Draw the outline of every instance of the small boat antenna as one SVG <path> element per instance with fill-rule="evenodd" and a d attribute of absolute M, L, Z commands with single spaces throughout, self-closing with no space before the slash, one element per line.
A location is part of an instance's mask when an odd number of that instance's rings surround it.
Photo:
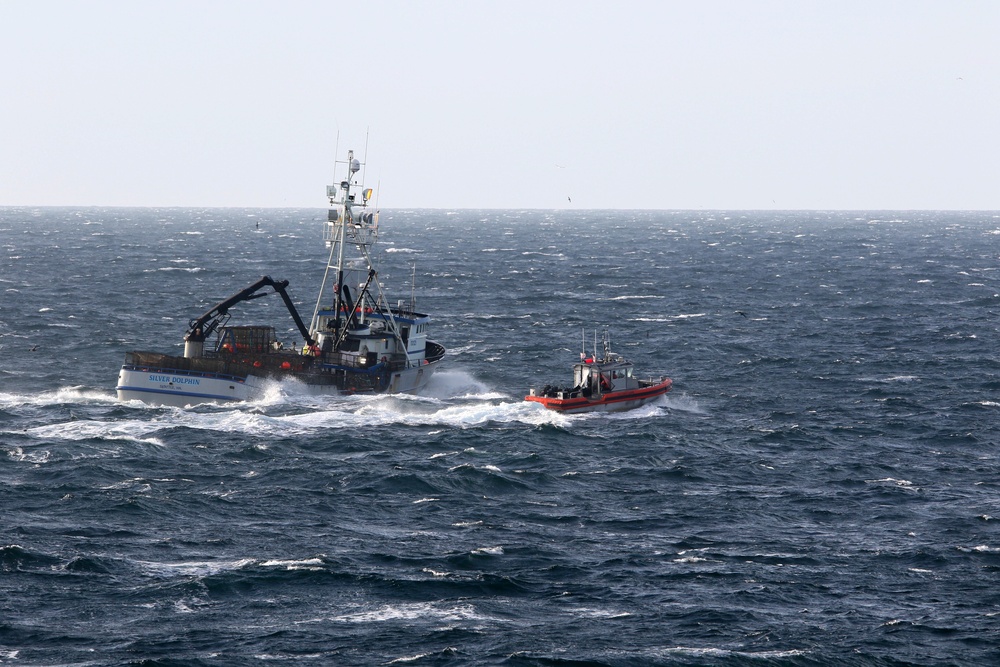
<path fill-rule="evenodd" d="M 338 127 L 335 144 L 334 159 L 334 172 L 333 177 L 331 182 L 336 184 L 336 171 L 337 157 L 339 154 L 339 127 Z"/>
<path fill-rule="evenodd" d="M 367 160 L 367 156 L 369 140 L 369 132 L 370 128 L 366 128 L 366 135 L 364 155 L 364 161 L 363 165 L 364 169 L 362 173 L 362 189 L 366 182 Z"/>

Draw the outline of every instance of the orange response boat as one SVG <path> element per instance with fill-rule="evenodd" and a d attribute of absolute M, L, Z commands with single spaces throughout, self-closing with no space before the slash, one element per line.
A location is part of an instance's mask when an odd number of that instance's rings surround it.
<path fill-rule="evenodd" d="M 571 413 L 623 411 L 635 408 L 652 401 L 671 390 L 672 380 L 666 377 L 643 379 L 634 378 L 633 364 L 610 350 L 610 340 L 606 331 L 603 340 L 604 358 L 597 358 L 595 333 L 595 353 L 588 356 L 585 351 L 581 353 L 581 361 L 573 365 L 574 383 L 570 389 L 547 385 L 538 390 L 531 388 L 524 400 L 540 403 L 549 409 L 566 413 Z"/>

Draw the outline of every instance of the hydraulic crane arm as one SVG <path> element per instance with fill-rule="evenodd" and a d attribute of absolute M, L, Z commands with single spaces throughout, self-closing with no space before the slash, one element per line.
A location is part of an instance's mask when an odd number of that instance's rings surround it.
<path fill-rule="evenodd" d="M 188 331 L 185 337 L 185 341 L 203 342 L 209 336 L 224 322 L 230 308 L 239 303 L 268 295 L 257 291 L 270 286 L 279 294 L 308 346 L 315 344 L 289 296 L 286 291 L 289 284 L 287 280 L 276 281 L 267 276 L 263 276 L 260 280 L 215 305 L 198 318 L 190 321 Z"/>

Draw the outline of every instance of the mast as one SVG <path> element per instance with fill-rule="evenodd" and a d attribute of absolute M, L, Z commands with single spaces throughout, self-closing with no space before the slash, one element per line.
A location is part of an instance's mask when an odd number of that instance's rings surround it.
<path fill-rule="evenodd" d="M 349 149 L 347 160 L 347 178 L 336 185 L 327 186 L 330 208 L 323 238 L 330 247 L 330 253 L 309 329 L 318 335 L 319 314 L 323 306 L 323 297 L 331 272 L 335 270 L 334 336 L 336 341 L 342 341 L 351 313 L 344 319 L 341 314 L 341 307 L 354 308 L 361 303 L 370 285 L 374 284 L 377 295 L 375 303 L 386 319 L 389 331 L 399 343 L 408 367 L 412 365 L 407 347 L 403 341 L 399 326 L 380 283 L 373 274 L 374 267 L 369 249 L 378 239 L 378 211 L 370 213 L 367 209 L 373 190 L 355 182 L 355 177 L 362 167 L 362 163 L 354 157 L 354 151 Z M 357 299 L 357 305 L 353 302 L 345 282 L 345 246 L 349 241 L 356 247 L 369 272 L 369 278 Z M 361 187 L 361 202 L 356 201 L 356 195 L 352 193 L 352 186 Z"/>
<path fill-rule="evenodd" d="M 341 317 L 340 312 L 344 299 L 343 293 L 345 240 L 346 228 L 352 217 L 350 208 L 353 198 L 350 192 L 353 177 L 360 169 L 360 164 L 353 156 L 353 150 L 350 150 L 347 159 L 348 171 L 347 178 L 338 185 L 327 185 L 327 194 L 330 208 L 328 212 L 327 226 L 324 233 L 324 239 L 330 247 L 330 252 L 311 321 L 310 328 L 315 334 L 318 323 L 318 319 L 330 271 L 335 270 L 335 290 L 336 294 L 335 307 L 336 327 L 339 334 Z"/>
<path fill-rule="evenodd" d="M 411 289 L 410 312 L 414 313 L 416 312 L 415 299 L 415 262 L 411 266 Z"/>
<path fill-rule="evenodd" d="M 350 194 L 351 182 L 354 176 L 360 168 L 360 163 L 354 159 L 354 150 L 348 150 L 348 178 L 340 184 L 343 192 L 342 216 L 339 222 L 339 252 L 337 262 L 337 282 L 335 308 L 336 334 L 339 340 L 341 336 L 341 314 L 342 306 L 348 301 L 344 294 L 344 271 L 343 271 L 345 236 L 347 226 L 352 220 L 350 204 L 353 196 Z"/>

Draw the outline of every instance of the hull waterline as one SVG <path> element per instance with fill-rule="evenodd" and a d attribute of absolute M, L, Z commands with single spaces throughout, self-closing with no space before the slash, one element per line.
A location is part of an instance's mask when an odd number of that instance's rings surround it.
<path fill-rule="evenodd" d="M 149 405 L 179 407 L 187 407 L 209 403 L 222 403 L 259 400 L 274 383 L 289 381 L 298 383 L 295 393 L 317 396 L 362 393 L 417 393 L 427 385 L 440 362 L 432 362 L 419 367 L 401 370 L 388 376 L 388 384 L 383 391 L 357 390 L 349 387 L 341 388 L 333 384 L 309 384 L 309 378 L 300 377 L 293 373 L 268 376 L 249 374 L 241 376 L 203 372 L 179 371 L 175 369 L 124 365 L 120 370 L 116 389 L 118 401 L 140 401 Z"/>
<path fill-rule="evenodd" d="M 565 398 L 531 395 L 525 397 L 526 401 L 539 403 L 549 409 L 568 414 L 575 414 L 591 412 L 616 412 L 634 409 L 651 402 L 671 391 L 672 380 L 667 379 L 659 383 L 646 388 L 607 393 L 597 397 L 581 397 Z"/>

